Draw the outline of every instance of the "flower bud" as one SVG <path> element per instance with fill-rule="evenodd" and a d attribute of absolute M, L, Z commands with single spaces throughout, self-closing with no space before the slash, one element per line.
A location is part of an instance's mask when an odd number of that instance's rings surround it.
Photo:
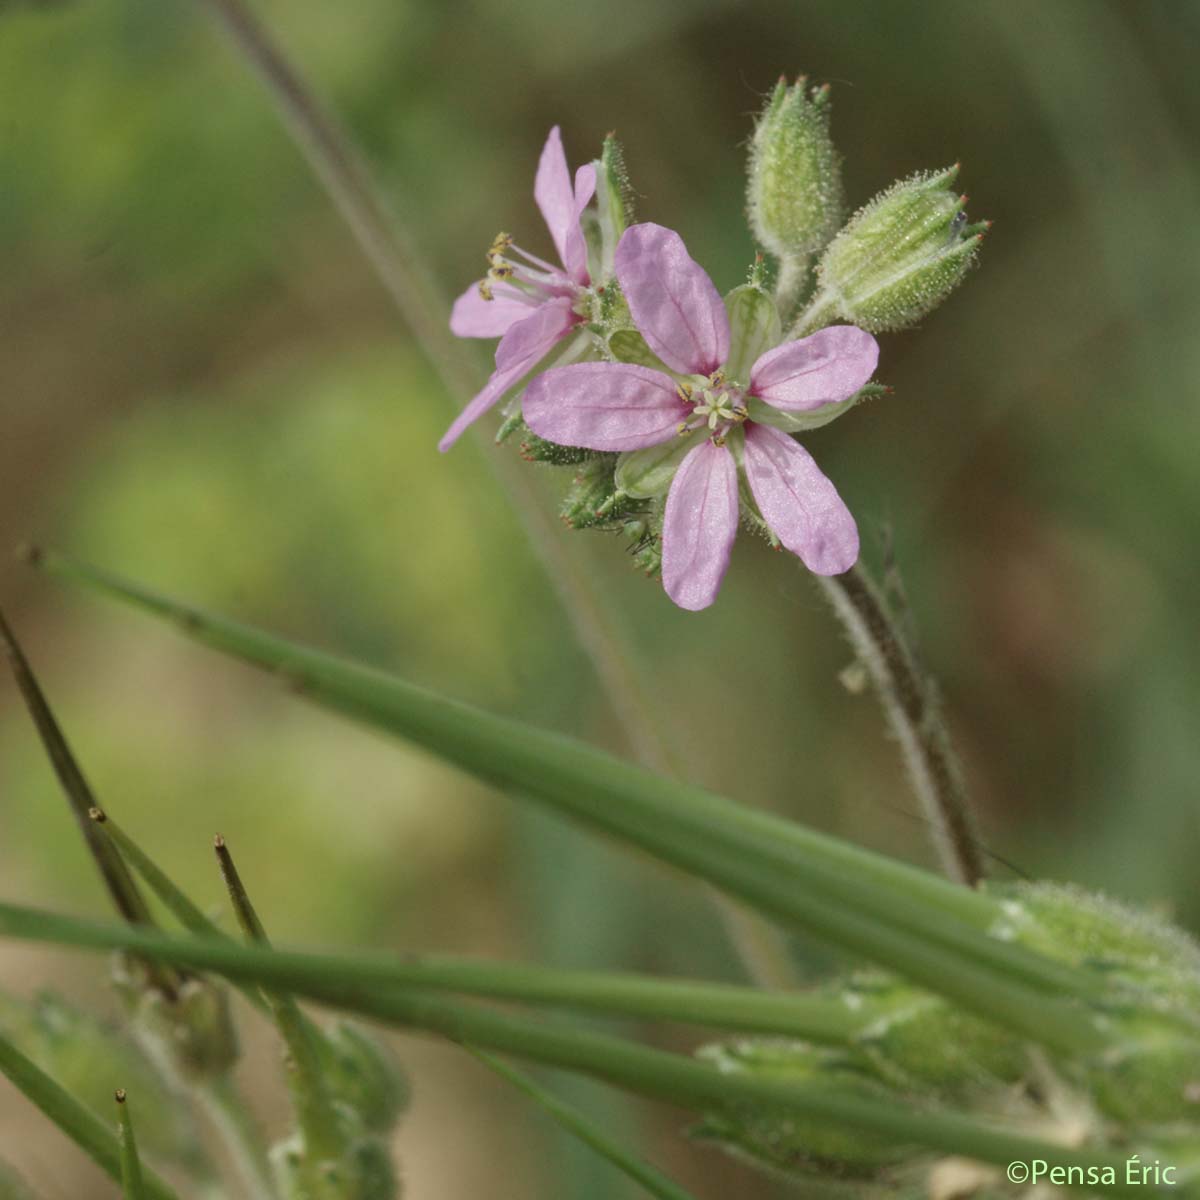
<path fill-rule="evenodd" d="M 353 1113 L 364 1129 L 379 1133 L 389 1132 L 399 1119 L 409 1101 L 409 1087 L 404 1071 L 388 1047 L 367 1031 L 350 1022 L 340 1021 L 326 1031 L 321 1041 L 328 1083 L 338 1102 Z"/>
<path fill-rule="evenodd" d="M 758 242 L 779 259 L 806 257 L 820 250 L 835 233 L 842 213 L 842 187 L 840 161 L 829 134 L 830 106 L 828 85 L 806 93 L 807 80 L 802 77 L 790 88 L 782 77 L 757 122 L 751 145 L 747 198 L 750 223 Z"/>
<path fill-rule="evenodd" d="M 830 244 L 817 267 L 822 298 L 840 317 L 872 333 L 907 328 L 938 306 L 960 282 L 975 259 L 988 221 L 968 226 L 965 210 L 966 198 L 948 189 L 958 173 L 958 165 L 936 174 L 919 174 L 893 185 L 857 212 Z"/>
<path fill-rule="evenodd" d="M 240 1050 L 229 1006 L 227 988 L 201 978 L 185 977 L 172 995 L 165 994 L 147 978 L 145 965 L 127 956 L 119 956 L 114 967 L 114 983 L 129 1005 L 131 1025 L 140 1043 L 150 1055 L 171 1072 L 189 1080 L 217 1079 L 228 1073 L 236 1063 Z"/>
<path fill-rule="evenodd" d="M 283 1200 L 398 1200 L 401 1190 L 389 1148 L 381 1139 L 371 1136 L 360 1138 L 350 1144 L 344 1156 L 336 1161 L 310 1162 L 306 1155 L 303 1139 L 297 1134 L 271 1147 L 269 1155 L 277 1189 Z"/>
<path fill-rule="evenodd" d="M 774 1169 L 800 1173 L 835 1168 L 839 1174 L 863 1177 L 906 1157 L 906 1151 L 856 1129 L 808 1119 L 793 1112 L 739 1105 L 708 1115 L 692 1135 L 714 1141 L 731 1152 Z M 896 1097 L 886 1085 L 870 1076 L 838 1051 L 780 1039 L 745 1039 L 741 1041 L 704 1046 L 698 1054 L 727 1074 L 744 1074 L 808 1087 L 816 1091 L 878 1102 L 895 1103 Z"/>

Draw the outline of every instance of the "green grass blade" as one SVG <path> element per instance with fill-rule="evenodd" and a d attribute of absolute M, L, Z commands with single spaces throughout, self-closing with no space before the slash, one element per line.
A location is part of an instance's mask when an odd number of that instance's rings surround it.
<path fill-rule="evenodd" d="M 149 922 L 149 912 L 126 866 L 114 848 L 98 834 L 89 816 L 90 810 L 97 805 L 92 791 L 13 631 L 0 612 L 0 643 L 4 647 L 14 678 L 85 841 L 117 910 L 127 921 Z"/>
<path fill-rule="evenodd" d="M 1100 1151 L 1075 1151 L 939 1110 L 917 1110 L 844 1094 L 832 1089 L 749 1076 L 732 1075 L 695 1059 L 637 1045 L 621 1038 L 558 1027 L 541 1020 L 512 1018 L 477 1008 L 451 1004 L 438 994 L 363 989 L 358 997 L 356 1009 L 388 1024 L 445 1038 L 458 1043 L 588 1075 L 636 1093 L 699 1112 L 751 1105 L 773 1108 L 836 1128 L 851 1128 L 887 1141 L 998 1163 L 1043 1159 L 1054 1165 L 1114 1165 L 1121 1179 L 1122 1164 Z M 124 928 L 119 932 L 143 942 L 143 950 L 165 935 Z M 11 932 L 14 918 L 31 915 L 7 905 L 0 907 L 2 926 Z M 1121 1189 L 1096 1188 L 1097 1193 L 1121 1194 Z M 33 925 L 26 921 L 24 928 L 33 936 Z M 210 949 L 229 950 L 217 942 Z"/>
<path fill-rule="evenodd" d="M 888 967 L 975 1012 L 1045 1044 L 1075 1049 L 1096 1043 L 1095 1030 L 1060 995 L 1096 996 L 1102 984 L 1090 976 L 979 931 L 980 905 L 996 917 L 996 902 L 786 821 L 751 811 L 699 789 L 658 777 L 585 745 L 438 697 L 386 675 L 181 606 L 99 572 L 52 557 L 50 567 L 180 624 L 191 636 L 242 659 L 271 669 L 308 697 L 368 725 L 407 738 L 497 786 L 536 799 L 697 874 L 782 921 Z"/>
<path fill-rule="evenodd" d="M 233 945 L 237 945 L 224 931 L 201 910 L 107 813 L 94 807 L 89 815 L 104 837 L 110 840 L 124 859 L 142 879 L 150 890 L 188 931 L 198 936 L 224 939 Z M 258 986 L 239 984 L 242 993 L 249 1003 L 261 1011 L 268 1011 L 267 1003 Z"/>
<path fill-rule="evenodd" d="M 0 935 L 100 950 L 124 949 L 196 970 L 217 972 L 235 981 L 272 986 L 360 1011 L 372 993 L 414 988 L 535 1004 L 606 1015 L 675 1021 L 744 1033 L 774 1034 L 825 1044 L 844 1044 L 876 1018 L 869 1006 L 853 1011 L 835 1000 L 796 993 L 772 993 L 744 987 L 604 972 L 576 971 L 430 956 L 328 955 L 242 945 L 225 938 L 186 938 L 53 914 L 0 903 Z"/>
<path fill-rule="evenodd" d="M 287 1049 L 287 1082 L 304 1142 L 306 1156 L 315 1164 L 324 1160 L 337 1161 L 344 1153 L 341 1126 L 327 1082 L 317 1040 L 318 1033 L 302 1012 L 293 995 L 286 989 L 269 987 L 264 990 L 271 1014 Z M 252 904 L 224 839 L 218 834 L 214 844 L 219 866 L 239 922 L 250 944 L 269 951 L 270 945 L 266 932 Z"/>
<path fill-rule="evenodd" d="M 493 1071 L 532 1099 L 560 1125 L 659 1200 L 695 1200 L 694 1196 L 650 1164 L 625 1150 L 599 1130 L 587 1116 L 541 1087 L 530 1077 L 509 1066 L 493 1056 L 478 1050 L 472 1050 L 473 1054 Z"/>
<path fill-rule="evenodd" d="M 115 1094 L 118 1118 L 118 1139 L 121 1162 L 121 1174 L 123 1193 L 123 1200 L 147 1200 L 147 1193 L 126 1092 L 122 1089 L 118 1089 Z"/>
<path fill-rule="evenodd" d="M 106 1123 L 78 1101 L 28 1058 L 12 1043 L 0 1034 L 0 1071 L 54 1124 L 61 1130 L 111 1177 L 119 1183 L 122 1178 L 122 1152 L 117 1138 Z M 175 1191 L 148 1169 L 143 1176 L 144 1196 L 151 1200 L 178 1200 Z"/>

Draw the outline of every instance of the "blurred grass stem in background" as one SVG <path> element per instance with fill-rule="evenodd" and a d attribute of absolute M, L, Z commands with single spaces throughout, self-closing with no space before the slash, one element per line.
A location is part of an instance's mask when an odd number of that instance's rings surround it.
<path fill-rule="evenodd" d="M 242 0 L 199 0 L 219 21 L 269 93 L 286 128 L 338 210 L 452 398 L 465 399 L 475 392 L 478 381 L 445 319 L 446 301 L 404 229 L 383 203 L 363 158 L 293 65 Z M 580 643 L 594 666 L 612 708 L 636 756 L 651 769 L 681 775 L 681 765 L 629 653 L 628 640 L 595 586 L 581 553 L 562 536 L 524 466 L 507 454 L 482 454 L 511 501 L 537 557 L 555 588 Z M 727 899 L 713 893 L 728 932 L 749 974 L 765 986 L 786 986 L 795 978 L 784 941 L 775 931 Z"/>

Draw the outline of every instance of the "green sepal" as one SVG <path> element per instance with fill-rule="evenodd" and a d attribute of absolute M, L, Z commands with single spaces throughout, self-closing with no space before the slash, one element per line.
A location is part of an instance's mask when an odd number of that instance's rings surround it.
<path fill-rule="evenodd" d="M 773 427 L 789 433 L 804 433 L 823 427 L 844 414 L 863 401 L 887 394 L 889 390 L 886 386 L 872 383 L 865 386 L 844 401 L 833 403 L 805 412 L 788 412 L 775 408 L 759 398 L 752 396 L 745 398 L 751 421 Z"/>
<path fill-rule="evenodd" d="M 782 334 L 781 319 L 775 302 L 765 289 L 752 283 L 747 283 L 735 288 L 724 298 L 730 325 L 730 349 L 725 368 L 726 377 L 744 385 L 749 382 L 751 368 L 761 355 L 780 343 Z"/>
<path fill-rule="evenodd" d="M 614 480 L 615 454 L 600 454 L 582 464 L 562 502 L 560 514 L 565 522 L 573 528 L 618 526 L 621 519 L 639 507 L 641 501 L 627 495 L 618 488 Z"/>
<path fill-rule="evenodd" d="M 615 249 L 623 233 L 634 220 L 633 192 L 624 158 L 622 146 L 614 134 L 610 133 L 605 138 L 601 156 L 596 164 L 597 202 L 601 240 L 601 278 L 607 278 L 612 272 Z"/>
<path fill-rule="evenodd" d="M 640 450 L 624 452 L 617 457 L 614 481 L 617 488 L 630 497 L 649 499 L 666 493 L 683 459 L 709 432 L 702 427 L 685 434 Z"/>
<path fill-rule="evenodd" d="M 666 372 L 666 368 L 660 359 L 649 346 L 642 334 L 633 328 L 622 328 L 611 333 L 607 340 L 608 351 L 614 361 L 642 366 Z"/>

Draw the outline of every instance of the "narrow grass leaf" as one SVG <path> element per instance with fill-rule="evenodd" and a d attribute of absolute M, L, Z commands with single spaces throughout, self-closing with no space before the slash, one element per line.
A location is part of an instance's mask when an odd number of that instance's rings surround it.
<path fill-rule="evenodd" d="M 12 1043 L 0 1034 L 0 1070 L 41 1112 L 109 1175 L 119 1183 L 122 1179 L 122 1153 L 117 1137 L 106 1123 L 76 1099 L 28 1058 Z M 176 1193 L 152 1171 L 145 1170 L 143 1180 L 143 1195 L 149 1200 L 178 1200 Z"/>
<path fill-rule="evenodd" d="M 649 1194 L 662 1200 L 695 1200 L 694 1196 L 649 1163 L 622 1148 L 600 1130 L 587 1116 L 538 1085 L 533 1079 L 483 1051 L 472 1050 L 474 1056 L 515 1087 L 526 1094 L 558 1123 L 644 1189 Z"/>
<path fill-rule="evenodd" d="M 358 1011 L 372 993 L 412 988 L 477 996 L 614 1016 L 657 1019 L 746 1033 L 772 1034 L 832 1045 L 845 1044 L 876 1018 L 870 1007 L 853 1010 L 833 999 L 790 992 L 769 992 L 731 985 L 595 971 L 580 971 L 435 956 L 329 955 L 240 944 L 211 936 L 187 938 L 53 914 L 0 903 L 0 935 L 100 950 L 122 949 L 188 968 L 216 972 L 232 980 L 278 988 Z"/>
<path fill-rule="evenodd" d="M 121 1162 L 121 1177 L 124 1200 L 146 1200 L 147 1193 L 126 1092 L 122 1089 L 118 1089 L 115 1094 L 118 1118 L 118 1138 Z"/>
<path fill-rule="evenodd" d="M 199 640 L 255 664 L 273 669 L 305 695 L 353 718 L 415 742 L 497 786 L 539 800 L 717 884 L 774 917 L 892 969 L 993 1021 L 1049 1045 L 1075 1049 L 1096 1043 L 1095 1030 L 1079 1010 L 1060 996 L 1098 996 L 1103 984 L 1092 976 L 981 932 L 977 905 L 998 916 L 997 902 L 909 869 L 786 821 L 749 810 L 699 789 L 658 777 L 585 745 L 435 696 L 399 680 L 168 601 L 105 574 L 55 557 L 44 560 L 54 569 L 174 621 Z"/>

